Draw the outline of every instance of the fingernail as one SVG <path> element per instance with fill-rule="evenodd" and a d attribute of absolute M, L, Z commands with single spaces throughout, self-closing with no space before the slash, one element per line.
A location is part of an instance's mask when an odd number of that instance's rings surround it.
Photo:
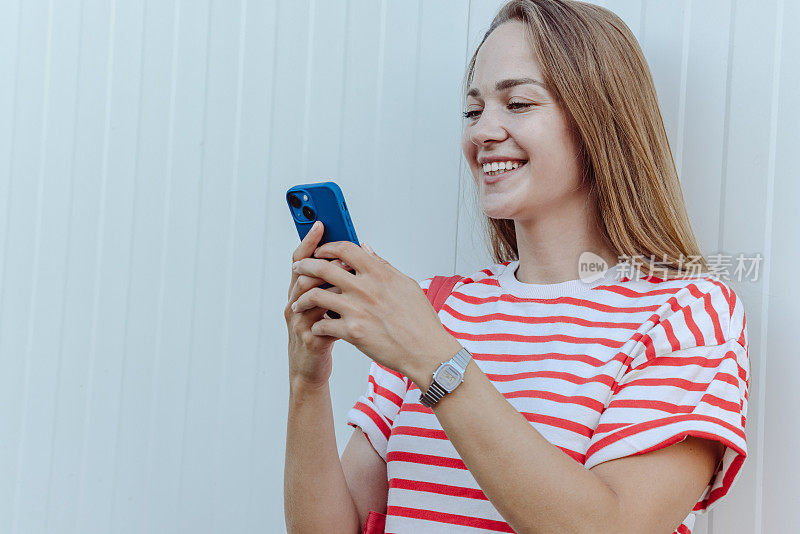
<path fill-rule="evenodd" d="M 365 243 L 363 243 L 363 248 L 364 248 L 369 252 L 373 254 L 375 254 L 374 250 L 372 248 L 369 244 Z"/>
<path fill-rule="evenodd" d="M 292 270 L 295 271 L 297 270 L 297 266 L 299 262 L 299 261 L 297 262 L 293 262 L 292 266 Z"/>
<path fill-rule="evenodd" d="M 320 227 L 321 223 L 318 219 L 312 226 L 312 230 L 315 230 Z"/>

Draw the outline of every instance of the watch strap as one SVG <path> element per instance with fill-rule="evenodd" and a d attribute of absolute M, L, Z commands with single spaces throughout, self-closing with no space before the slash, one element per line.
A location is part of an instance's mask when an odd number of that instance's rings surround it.
<path fill-rule="evenodd" d="M 429 408 L 431 408 L 443 398 L 447 393 L 439 384 L 434 381 L 429 387 L 425 394 L 420 397 L 420 403 Z"/>
<path fill-rule="evenodd" d="M 462 347 L 453 357 L 452 362 L 458 366 L 462 373 L 466 373 L 466 368 L 472 356 L 467 350 L 467 349 Z"/>

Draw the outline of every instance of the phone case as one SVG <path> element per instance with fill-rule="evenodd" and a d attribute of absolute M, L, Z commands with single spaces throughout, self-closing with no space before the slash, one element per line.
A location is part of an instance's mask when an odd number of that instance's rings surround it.
<path fill-rule="evenodd" d="M 350 241 L 360 246 L 343 194 L 339 186 L 334 181 L 296 185 L 286 191 L 286 200 L 301 241 L 306 235 L 316 220 L 321 220 L 324 225 L 324 232 L 318 246 L 329 242 L 344 241 Z M 328 282 L 318 287 L 325 289 L 332 287 Z M 292 195 L 299 201 L 292 202 Z"/>

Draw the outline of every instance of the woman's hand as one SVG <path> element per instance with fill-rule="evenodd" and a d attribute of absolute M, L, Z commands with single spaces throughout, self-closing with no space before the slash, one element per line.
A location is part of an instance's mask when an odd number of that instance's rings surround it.
<path fill-rule="evenodd" d="M 292 268 L 299 275 L 320 278 L 341 289 L 341 295 L 313 288 L 297 298 L 294 308 L 298 314 L 315 309 L 330 309 L 341 315 L 340 319 L 323 318 L 315 321 L 310 330 L 312 334 L 324 339 L 344 339 L 378 363 L 410 377 L 417 372 L 432 374 L 438 363 L 450 358 L 458 349 L 458 342 L 445 330 L 423 291 L 415 280 L 405 275 L 376 254 L 347 241 L 326 243 L 317 249 L 313 258 L 300 259 Z M 339 258 L 356 270 L 353 274 L 321 258 Z"/>
<path fill-rule="evenodd" d="M 327 382 L 330 376 L 332 367 L 331 354 L 333 344 L 337 339 L 329 336 L 312 335 L 311 326 L 324 315 L 327 309 L 323 307 L 308 307 L 301 312 L 295 313 L 290 306 L 302 295 L 313 288 L 323 293 L 342 293 L 336 286 L 325 290 L 315 287 L 323 284 L 324 280 L 312 276 L 302 275 L 293 270 L 288 295 L 288 302 L 284 311 L 289 337 L 288 353 L 289 357 L 289 374 L 291 382 L 302 381 L 304 385 L 319 386 Z M 310 257 L 323 234 L 322 222 L 318 222 L 306 235 L 292 255 L 293 262 Z M 345 273 L 347 266 L 338 261 L 326 262 L 329 266 Z"/>

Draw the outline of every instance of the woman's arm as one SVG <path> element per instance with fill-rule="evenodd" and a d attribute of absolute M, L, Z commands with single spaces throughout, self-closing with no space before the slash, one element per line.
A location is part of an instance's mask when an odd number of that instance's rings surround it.
<path fill-rule="evenodd" d="M 689 440 L 652 452 L 598 465 L 595 471 L 587 469 L 548 441 L 502 396 L 472 359 L 468 365 L 462 384 L 436 404 L 433 410 L 449 439 L 489 500 L 517 533 L 672 532 L 689 513 L 709 480 L 716 462 L 713 440 Z M 454 337 L 451 344 L 443 347 L 424 369 L 409 371 L 407 376 L 424 392 L 431 384 L 433 371 L 462 347 Z"/>
<path fill-rule="evenodd" d="M 373 510 L 385 514 L 387 510 L 388 490 L 387 468 L 386 463 L 371 444 L 362 430 L 356 427 L 342 454 L 341 463 L 354 502 L 358 512 L 360 524 L 363 530 L 369 512 Z"/>
<path fill-rule="evenodd" d="M 351 495 L 339 457 L 336 443 L 329 386 L 327 382 L 322 386 L 312 387 L 293 381 L 290 386 L 284 480 L 284 508 L 287 531 L 291 534 L 329 532 L 332 524 L 337 526 L 337 532 L 360 533 L 360 522 L 356 506 Z"/>

